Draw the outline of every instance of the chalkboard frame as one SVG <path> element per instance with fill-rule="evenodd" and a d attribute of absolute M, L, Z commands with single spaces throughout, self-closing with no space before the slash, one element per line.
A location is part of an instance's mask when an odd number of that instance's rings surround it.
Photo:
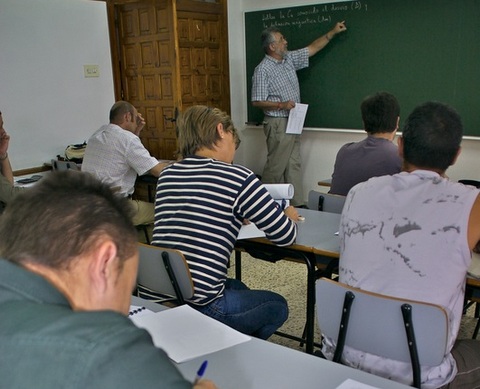
<path fill-rule="evenodd" d="M 429 100 L 442 101 L 455 107 L 463 118 L 466 136 L 480 137 L 479 97 L 480 85 L 480 73 L 477 69 L 480 62 L 480 46 L 477 40 L 480 35 L 480 2 L 476 0 L 458 0 L 454 2 L 447 0 L 370 0 L 366 1 L 350 1 L 245 12 L 246 71 L 247 77 L 248 122 L 262 123 L 264 113 L 250 104 L 251 80 L 255 67 L 264 56 L 260 43 L 260 34 L 265 27 L 278 26 L 288 41 L 290 50 L 304 47 L 318 37 L 330 30 L 337 21 L 346 20 L 347 31 L 337 36 L 320 52 L 310 59 L 310 67 L 298 72 L 303 103 L 310 104 L 304 127 L 363 130 L 359 106 L 364 97 L 381 90 L 388 91 L 396 95 L 401 105 L 401 122 L 416 105 Z"/>

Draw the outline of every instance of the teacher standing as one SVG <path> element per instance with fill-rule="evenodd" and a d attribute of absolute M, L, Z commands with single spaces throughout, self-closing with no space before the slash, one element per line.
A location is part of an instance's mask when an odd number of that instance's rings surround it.
<path fill-rule="evenodd" d="M 346 30 L 345 21 L 337 23 L 334 28 L 314 41 L 306 47 L 292 52 L 287 50 L 287 41 L 277 27 L 270 27 L 263 31 L 261 37 L 261 44 L 266 54 L 264 58 L 255 69 L 252 81 L 252 94 L 251 98 L 253 106 L 260 108 L 264 111 L 264 131 L 266 138 L 268 154 L 262 177 L 263 183 L 292 183 L 295 189 L 292 205 L 299 207 L 306 205 L 303 193 L 300 148 L 300 135 L 292 134 L 285 134 L 289 112 L 300 100 L 300 90 L 296 71 L 309 66 L 309 58 L 317 53 L 322 49 L 338 34 Z"/>

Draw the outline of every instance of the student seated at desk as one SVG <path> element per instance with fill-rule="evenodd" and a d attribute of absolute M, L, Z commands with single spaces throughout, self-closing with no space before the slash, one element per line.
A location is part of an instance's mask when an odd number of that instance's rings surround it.
<path fill-rule="evenodd" d="M 1 111 L 0 113 L 0 212 L 6 204 L 8 204 L 19 192 L 23 191 L 24 188 L 14 186 L 13 174 L 11 165 L 8 154 L 8 149 L 10 138 L 3 126 L 3 119 Z"/>
<path fill-rule="evenodd" d="M 341 147 L 337 154 L 329 193 L 345 196 L 352 187 L 373 177 L 395 174 L 400 172 L 402 165 L 402 160 L 398 153 L 398 148 L 393 142 L 399 123 L 400 106 L 395 96 L 386 92 L 381 92 L 364 99 L 361 105 L 362 120 L 368 136 L 360 142 L 348 143 Z"/>
<path fill-rule="evenodd" d="M 480 388 L 480 341 L 457 338 L 463 311 L 466 275 L 471 261 L 471 251 L 480 239 L 480 191 L 473 187 L 450 181 L 445 176 L 446 169 L 454 164 L 460 152 L 463 128 L 460 117 L 456 111 L 441 103 L 430 102 L 419 106 L 407 118 L 399 144 L 399 150 L 404 159 L 404 171 L 398 174 L 373 178 L 352 188 L 347 197 L 341 219 L 339 234 L 341 239 L 339 269 L 339 281 L 355 287 L 395 297 L 422 301 L 443 306 L 447 313 L 449 322 L 448 349 L 441 364 L 437 366 L 422 366 L 422 388 Z M 344 362 L 348 365 L 407 384 L 412 375 L 410 364 L 378 357 L 355 349 L 347 349 L 344 354 Z M 331 339 L 325 339 L 323 353 L 331 357 L 335 348 Z"/>
<path fill-rule="evenodd" d="M 276 331 L 288 317 L 287 303 L 283 297 L 271 291 L 249 290 L 246 285 L 236 279 L 227 279 L 227 266 L 243 221 L 247 218 L 266 233 L 266 237 L 276 244 L 285 246 L 294 243 L 296 236 L 296 227 L 294 220 L 298 219 L 297 211 L 291 206 L 281 210 L 253 172 L 246 168 L 232 163 L 236 149 L 240 142 L 237 131 L 227 114 L 218 109 L 204 106 L 194 106 L 187 109 L 177 120 L 179 151 L 184 158 L 163 170 L 158 180 L 155 207 L 155 221 L 152 245 L 177 249 L 185 255 L 194 281 L 195 293 L 189 304 L 198 310 L 244 333 L 266 339 Z"/>
<path fill-rule="evenodd" d="M 127 199 L 116 196 L 109 187 L 90 175 L 65 171 L 53 173 L 28 190 L 17 196 L 9 205 L 0 219 L 0 319 L 0 374 L 2 387 L 14 389 L 27 388 L 104 388 L 129 389 L 133 388 L 198 389 L 216 389 L 212 382 L 203 380 L 194 386 L 184 378 L 162 350 L 155 347 L 147 331 L 136 327 L 127 317 L 138 264 L 137 233 L 131 221 L 131 208 Z"/>
<path fill-rule="evenodd" d="M 134 210 L 133 223 L 137 225 L 153 223 L 154 217 L 153 203 L 131 199 L 133 193 L 137 175 L 142 175 L 148 173 L 156 177 L 167 164 L 159 161 L 151 155 L 141 142 L 139 135 L 144 127 L 145 122 L 142 116 L 133 105 L 125 101 L 118 101 L 111 108 L 109 117 L 110 123 L 101 127 L 88 140 L 82 164 L 82 171 L 91 173 L 103 182 L 107 183 L 116 188 L 119 195 L 129 198 L 131 206 Z"/>

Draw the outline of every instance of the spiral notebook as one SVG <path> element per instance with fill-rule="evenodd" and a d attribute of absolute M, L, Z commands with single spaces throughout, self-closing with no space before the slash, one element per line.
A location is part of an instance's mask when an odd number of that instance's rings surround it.
<path fill-rule="evenodd" d="M 140 316 L 142 315 L 154 313 L 154 312 L 142 306 L 139 306 L 131 305 L 129 310 L 129 314 L 128 315 L 130 319 L 133 316 Z"/>

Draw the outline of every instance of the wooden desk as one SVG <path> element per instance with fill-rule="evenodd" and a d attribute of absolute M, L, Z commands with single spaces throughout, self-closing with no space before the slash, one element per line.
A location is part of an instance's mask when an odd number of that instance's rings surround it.
<path fill-rule="evenodd" d="M 475 304 L 475 313 L 474 315 L 477 321 L 474 331 L 471 338 L 477 338 L 478 333 L 480 329 L 480 253 L 472 253 L 472 261 L 467 275 L 466 284 L 466 293 L 465 304 L 464 309 L 469 307 L 473 304 Z"/>
<path fill-rule="evenodd" d="M 297 261 L 304 263 L 307 267 L 306 325 L 305 337 L 298 337 L 287 334 L 279 333 L 279 334 L 301 342 L 305 341 L 307 353 L 313 353 L 314 347 L 315 312 L 315 285 L 316 279 L 322 276 L 330 276 L 331 268 L 338 263 L 340 241 L 337 234 L 341 215 L 305 209 L 298 209 L 299 214 L 305 217 L 305 222 L 297 222 L 298 230 L 296 243 L 286 247 L 278 247 L 265 238 L 257 238 L 237 241 L 235 247 L 236 278 L 241 280 L 241 252 L 244 251 L 256 258 L 272 262 L 284 259 Z M 316 267 L 320 262 L 326 270 L 320 272 L 316 272 Z"/>
<path fill-rule="evenodd" d="M 322 180 L 321 180 L 317 182 L 318 186 L 332 187 L 331 186 L 332 179 L 330 178 Z"/>
<path fill-rule="evenodd" d="M 141 192 L 142 186 L 146 187 L 147 196 L 146 197 L 146 201 L 154 203 L 155 198 L 155 194 L 158 177 L 156 177 L 150 174 L 145 174 L 137 177 L 136 184 L 136 192 L 138 189 L 138 193 L 135 194 L 141 198 L 145 196 Z"/>
<path fill-rule="evenodd" d="M 474 278 L 467 276 L 466 284 L 469 286 L 480 289 L 480 279 L 476 278 Z"/>
<path fill-rule="evenodd" d="M 311 355 L 253 337 L 250 341 L 179 364 L 175 364 L 187 380 L 193 380 L 199 367 L 205 359 L 209 361 L 204 377 L 213 380 L 220 389 L 237 389 L 242 388 L 257 389 L 280 388 L 310 389 L 320 387 L 324 389 L 335 389 L 348 378 L 377 388 L 388 389 L 397 389 L 408 388 L 407 386 Z M 160 311 L 168 308 L 136 297 L 132 297 L 132 305 L 144 306 L 153 311 Z"/>

